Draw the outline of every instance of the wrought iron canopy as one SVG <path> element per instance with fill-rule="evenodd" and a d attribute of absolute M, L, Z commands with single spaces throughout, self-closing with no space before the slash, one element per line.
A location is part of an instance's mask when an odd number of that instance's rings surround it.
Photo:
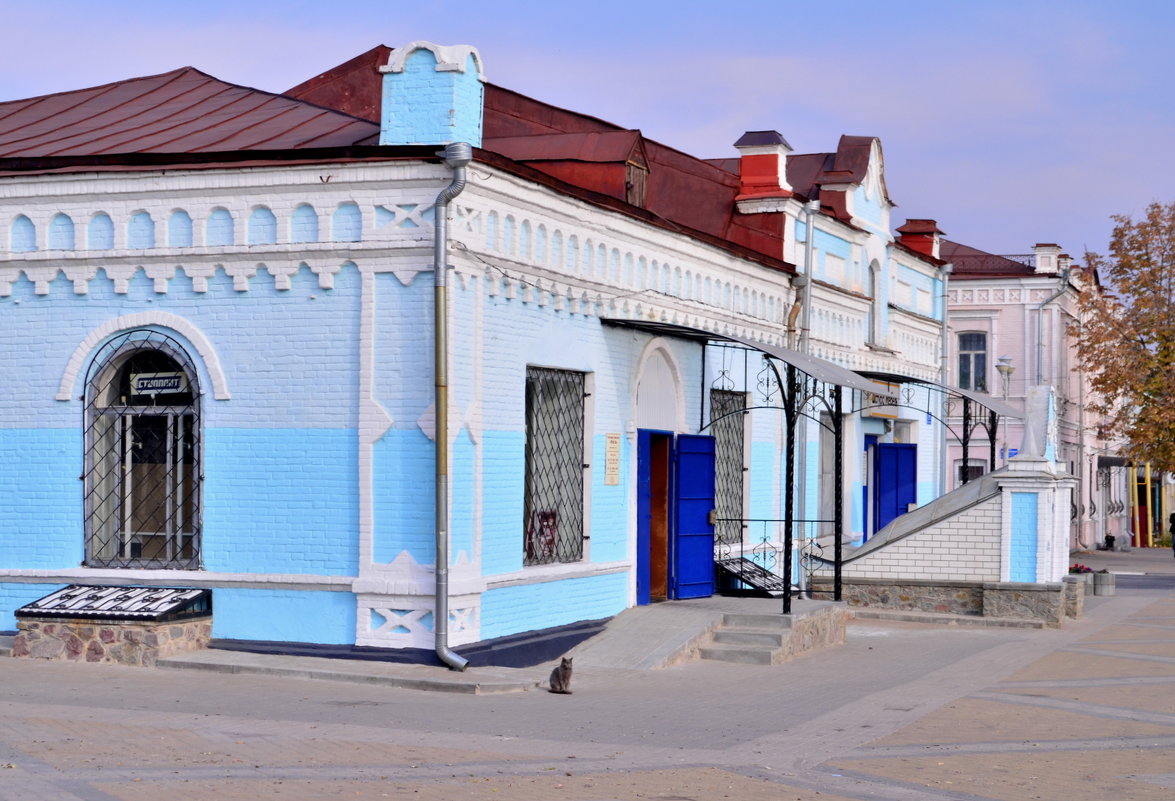
<path fill-rule="evenodd" d="M 997 414 L 1001 417 L 1018 419 L 1022 419 L 1023 413 L 1005 401 L 985 394 L 962 388 L 944 384 L 932 380 L 913 377 L 894 373 L 869 371 L 856 371 L 859 376 L 890 384 L 905 384 L 909 383 L 920 384 L 952 396 L 971 401 Z"/>
<path fill-rule="evenodd" d="M 854 389 L 869 393 L 877 393 L 883 390 L 867 378 L 832 362 L 792 350 L 781 345 L 774 345 L 730 334 L 721 334 L 670 323 L 610 318 L 602 318 L 603 324 L 636 329 L 658 335 L 672 336 L 690 339 L 703 343 L 728 341 L 759 351 L 796 368 L 807 375 L 826 384 Z"/>

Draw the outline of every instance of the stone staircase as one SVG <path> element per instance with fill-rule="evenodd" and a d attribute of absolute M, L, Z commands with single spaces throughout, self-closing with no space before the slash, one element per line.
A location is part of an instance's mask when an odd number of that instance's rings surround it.
<path fill-rule="evenodd" d="M 698 658 L 735 663 L 764 665 L 780 664 L 802 653 L 844 643 L 846 626 L 849 614 L 843 605 L 829 605 L 788 615 L 770 614 L 725 613 L 719 626 L 712 631 L 709 642 L 698 647 Z"/>

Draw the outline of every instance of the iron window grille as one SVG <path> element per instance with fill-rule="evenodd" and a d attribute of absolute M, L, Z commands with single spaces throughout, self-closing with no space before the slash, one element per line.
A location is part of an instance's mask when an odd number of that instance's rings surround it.
<path fill-rule="evenodd" d="M 85 383 L 85 564 L 90 567 L 199 569 L 201 540 L 201 436 L 197 371 L 177 341 L 157 331 L 135 330 L 109 341 L 94 359 Z"/>
<path fill-rule="evenodd" d="M 583 558 L 585 399 L 585 377 L 583 373 L 532 367 L 527 369 L 525 408 L 526 424 L 524 511 L 524 565 L 534 565 L 577 561 Z"/>
<path fill-rule="evenodd" d="M 715 439 L 715 541 L 719 544 L 736 544 L 741 542 L 743 537 L 744 497 L 744 463 L 745 455 L 744 422 L 745 414 L 736 413 L 746 409 L 747 401 L 745 393 L 719 389 L 710 389 L 710 418 L 712 422 L 711 431 Z"/>

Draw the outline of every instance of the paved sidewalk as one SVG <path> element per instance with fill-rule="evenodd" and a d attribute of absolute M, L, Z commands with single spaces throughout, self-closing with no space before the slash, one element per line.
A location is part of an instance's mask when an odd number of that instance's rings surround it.
<path fill-rule="evenodd" d="M 0 658 L 0 801 L 151 801 L 371 799 L 569 801 L 738 798 L 744 801 L 1106 801 L 1170 801 L 1175 789 L 1175 575 L 1121 574 L 1116 596 L 1089 597 L 1086 617 L 1059 629 L 964 628 L 882 620 L 854 621 L 846 644 L 772 667 L 695 661 L 654 670 L 595 668 L 589 659 L 575 677 L 574 694 L 417 692 L 355 681 L 309 681 L 285 675 L 156 670 Z"/>
<path fill-rule="evenodd" d="M 1175 550 L 1165 548 L 1132 548 L 1126 551 L 1080 551 L 1071 555 L 1069 563 L 1080 563 L 1097 570 L 1106 569 L 1114 573 L 1152 575 L 1175 575 Z"/>

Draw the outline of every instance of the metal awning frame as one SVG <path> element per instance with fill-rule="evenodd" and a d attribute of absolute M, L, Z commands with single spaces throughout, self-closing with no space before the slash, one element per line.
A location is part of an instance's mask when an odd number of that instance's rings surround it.
<path fill-rule="evenodd" d="M 939 415 L 929 404 L 924 410 L 926 414 L 939 421 L 961 443 L 964 468 L 969 463 L 970 443 L 973 436 L 978 429 L 982 428 L 987 436 L 989 448 L 989 471 L 996 468 L 996 444 L 1001 416 L 1020 420 L 1022 413 L 1005 401 L 974 391 L 948 385 L 931 380 L 891 373 L 860 371 L 862 377 L 883 383 L 900 385 L 899 403 L 871 400 L 862 395 L 862 404 L 852 411 L 895 405 L 920 408 L 913 403 L 913 391 L 909 385 L 918 385 L 933 393 L 945 396 L 946 416 Z M 961 422 L 958 430 L 950 423 L 956 404 L 961 404 Z M 962 483 L 967 483 L 968 475 L 965 469 L 961 476 Z"/>
<path fill-rule="evenodd" d="M 790 587 L 793 564 L 794 528 L 809 521 L 796 519 L 796 443 L 798 422 L 802 418 L 811 419 L 832 433 L 834 444 L 834 482 L 836 488 L 833 507 L 834 553 L 834 599 L 840 601 L 843 596 L 842 578 L 844 521 L 843 492 L 844 387 L 874 394 L 881 387 L 838 365 L 776 345 L 770 345 L 734 335 L 713 333 L 677 324 L 604 318 L 602 322 L 609 325 L 640 330 L 647 333 L 693 340 L 702 346 L 702 396 L 710 389 L 734 389 L 734 381 L 726 371 L 721 371 L 710 387 L 706 385 L 706 360 L 709 347 L 727 348 L 745 353 L 760 353 L 765 364 L 757 375 L 754 387 L 749 386 L 751 375 L 749 362 L 744 362 L 742 391 L 753 394 L 758 403 L 708 421 L 704 419 L 706 403 L 699 404 L 699 432 L 704 431 L 719 420 L 734 414 L 746 414 L 756 410 L 782 411 L 785 418 L 786 451 L 790 455 L 785 468 L 783 576 Z M 783 614 L 790 614 L 792 592 L 782 594 Z M 828 424 L 819 418 L 825 410 L 828 414 Z"/>

